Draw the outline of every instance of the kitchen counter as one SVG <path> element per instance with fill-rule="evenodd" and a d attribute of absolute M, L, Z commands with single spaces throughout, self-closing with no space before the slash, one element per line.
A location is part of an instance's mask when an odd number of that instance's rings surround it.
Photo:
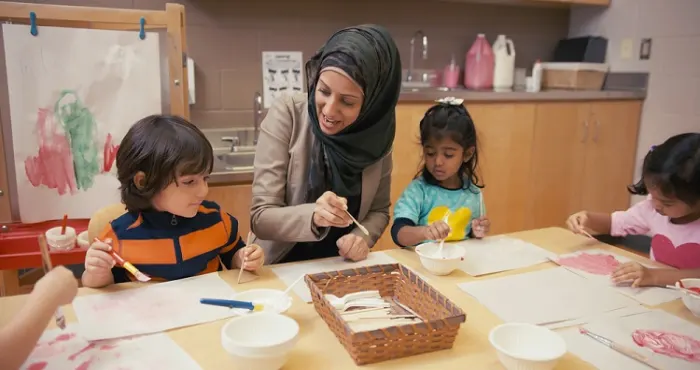
<path fill-rule="evenodd" d="M 574 101 L 597 100 L 643 100 L 646 96 L 646 90 L 622 91 L 613 91 L 609 90 L 589 91 L 548 90 L 535 93 L 520 91 L 499 92 L 489 91 L 477 91 L 462 89 L 458 89 L 445 91 L 437 88 L 424 88 L 417 91 L 403 90 L 400 95 L 399 103 L 411 102 L 419 102 L 434 101 L 441 98 L 448 97 L 453 97 L 466 100 L 464 102 L 497 102 L 520 101 L 526 102 L 537 101 Z"/>
<path fill-rule="evenodd" d="M 218 172 L 215 170 L 211 173 L 209 181 L 209 185 L 214 186 L 234 185 L 243 184 L 251 184 L 253 180 L 253 171 L 234 171 Z"/>

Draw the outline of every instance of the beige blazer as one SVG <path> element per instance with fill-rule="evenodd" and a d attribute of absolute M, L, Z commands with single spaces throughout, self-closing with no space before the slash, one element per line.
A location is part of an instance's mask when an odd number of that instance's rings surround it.
<path fill-rule="evenodd" d="M 303 92 L 277 99 L 262 122 L 254 162 L 254 178 L 252 188 L 251 229 L 255 236 L 255 242 L 264 249 L 266 264 L 273 264 L 278 262 L 291 250 L 295 243 L 317 241 L 326 236 L 328 229 L 318 230 L 313 224 L 312 219 L 315 203 L 305 203 L 312 144 L 315 138 L 310 127 L 307 108 L 307 97 Z M 369 238 L 356 227 L 352 232 L 363 237 L 371 248 L 375 244 L 389 223 L 390 194 L 392 165 L 391 151 L 387 156 L 366 168 L 362 175 L 361 203 L 358 220 L 369 232 Z"/>

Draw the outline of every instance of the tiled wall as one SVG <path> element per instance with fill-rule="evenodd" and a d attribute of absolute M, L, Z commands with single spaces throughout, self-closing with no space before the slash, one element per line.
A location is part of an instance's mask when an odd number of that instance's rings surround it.
<path fill-rule="evenodd" d="M 530 66 L 536 58 L 550 56 L 558 39 L 565 37 L 568 31 L 569 13 L 567 9 L 556 9 L 452 3 L 433 0 L 222 0 L 170 0 L 185 4 L 186 9 L 189 55 L 195 60 L 196 104 L 192 106 L 192 120 L 200 126 L 209 128 L 252 125 L 253 94 L 262 90 L 261 51 L 302 51 L 305 59 L 311 56 L 334 31 L 345 26 L 363 23 L 377 23 L 386 26 L 392 33 L 401 51 L 404 68 L 408 67 L 409 41 L 415 31 L 422 29 L 429 38 L 428 60 L 424 62 L 417 58 L 416 67 L 442 67 L 449 62 L 452 52 L 462 64 L 465 52 L 478 33 L 485 33 L 491 42 L 500 33 L 505 33 L 515 41 L 517 66 Z M 44 3 L 150 9 L 163 9 L 167 0 L 56 0 L 52 1 L 32 1 Z"/>
<path fill-rule="evenodd" d="M 609 37 L 608 58 L 612 71 L 634 71 L 650 73 L 647 98 L 644 106 L 638 144 L 635 179 L 639 176 L 643 159 L 651 145 L 659 143 L 673 135 L 684 132 L 700 132 L 700 0 L 613 0 L 610 8 L 606 10 L 587 8 L 574 9 L 571 14 L 570 36 L 576 36 L 590 34 Z M 638 60 L 640 38 L 652 38 L 651 56 L 649 60 Z M 633 38 L 635 46 L 632 59 L 622 59 L 620 46 L 624 38 Z M 632 201 L 636 202 L 643 198 L 633 196 Z"/>

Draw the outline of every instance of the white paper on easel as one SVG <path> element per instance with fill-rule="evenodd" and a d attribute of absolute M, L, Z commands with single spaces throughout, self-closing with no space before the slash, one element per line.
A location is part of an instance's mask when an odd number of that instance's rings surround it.
<path fill-rule="evenodd" d="M 145 286 L 141 288 L 132 289 L 111 293 L 80 296 L 73 301 L 73 306 L 77 318 L 82 328 L 82 335 L 89 340 L 108 339 L 159 332 L 171 329 L 215 321 L 237 315 L 237 311 L 226 308 L 198 303 L 201 298 L 231 299 L 235 291 L 215 273 L 211 273 L 190 278 Z"/>
<path fill-rule="evenodd" d="M 459 284 L 460 288 L 476 299 L 504 321 L 523 322 L 535 324 L 551 323 L 585 317 L 626 307 L 639 305 L 639 303 L 606 287 L 594 284 L 566 269 L 561 267 Z"/>
<path fill-rule="evenodd" d="M 342 270 L 384 264 L 394 264 L 398 262 L 384 252 L 371 252 L 365 260 L 356 262 L 350 262 L 341 257 L 328 258 L 288 264 L 276 265 L 271 266 L 272 272 L 288 286 L 294 283 L 301 275 Z M 312 302 L 311 294 L 306 284 L 303 281 L 296 284 L 292 289 L 300 298 L 306 302 Z"/>
<path fill-rule="evenodd" d="M 303 54 L 299 51 L 290 52 L 272 51 L 264 51 L 262 55 L 263 99 L 264 108 L 269 109 L 274 101 L 279 97 L 285 94 L 289 94 L 304 91 L 304 87 L 305 81 L 303 65 Z"/>
<path fill-rule="evenodd" d="M 48 330 L 43 334 L 29 357 L 20 368 L 24 370 L 42 369 L 47 370 L 78 369 L 129 369 L 133 370 L 162 369 L 197 370 L 201 368 L 187 353 L 164 333 L 143 336 L 101 341 L 91 343 L 81 336 L 81 327 L 76 324 L 69 324 L 65 330 L 56 329 Z"/>
<path fill-rule="evenodd" d="M 455 244 L 462 246 L 465 250 L 464 260 L 460 264 L 459 268 L 468 274 L 475 276 L 522 268 L 549 261 L 555 254 L 537 246 L 519 239 L 503 236 L 495 236 L 479 240 L 475 239 L 461 242 Z"/>
<path fill-rule="evenodd" d="M 652 306 L 675 300 L 680 298 L 680 293 L 673 290 L 659 287 L 651 287 L 633 288 L 630 286 L 618 286 L 611 282 L 610 275 L 615 269 L 619 265 L 633 260 L 623 256 L 607 251 L 599 249 L 592 249 L 558 256 L 555 261 L 564 267 L 596 283 L 610 287 L 644 304 Z"/>
<path fill-rule="evenodd" d="M 584 326 L 588 330 L 620 344 L 648 358 L 652 364 L 663 369 L 672 370 L 695 370 L 700 369 L 700 326 L 694 324 L 662 310 L 650 310 L 649 312 L 620 318 L 612 318 L 590 323 Z M 601 370 L 648 370 L 649 367 L 615 351 L 591 338 L 580 333 L 578 328 L 571 328 L 559 332 L 567 343 L 567 349 L 575 355 Z M 633 335 L 637 330 L 635 337 L 640 344 L 634 340 Z"/>
<path fill-rule="evenodd" d="M 40 26 L 38 36 L 32 36 L 28 25 L 3 24 L 3 32 L 7 71 L 13 150 L 21 222 L 29 223 L 62 218 L 65 213 L 72 218 L 89 218 L 100 208 L 120 201 L 115 164 L 116 151 L 125 133 L 138 120 L 148 115 L 162 113 L 159 34 L 147 31 L 145 40 L 138 38 L 138 32 Z"/>

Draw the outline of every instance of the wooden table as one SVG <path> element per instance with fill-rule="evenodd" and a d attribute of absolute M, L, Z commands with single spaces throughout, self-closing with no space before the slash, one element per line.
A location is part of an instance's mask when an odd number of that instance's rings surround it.
<path fill-rule="evenodd" d="M 367 369 L 397 369 L 422 368 L 427 365 L 444 369 L 462 369 L 467 367 L 482 369 L 502 369 L 494 350 L 488 342 L 488 332 L 503 321 L 467 294 L 458 288 L 457 283 L 475 280 L 492 278 L 555 267 L 553 263 L 545 263 L 526 268 L 474 278 L 459 270 L 446 277 L 431 276 L 421 265 L 414 251 L 394 249 L 386 252 L 400 262 L 429 277 L 429 283 L 462 308 L 467 314 L 467 321 L 462 326 L 452 349 L 362 366 Z M 307 304 L 294 294 L 293 305 L 286 314 L 295 319 L 300 325 L 300 340 L 291 353 L 285 369 L 347 369 L 357 368 L 348 354 L 314 309 L 312 304 Z M 169 336 L 185 350 L 204 369 L 236 368 L 234 364 L 220 345 L 220 330 L 226 320 L 170 331 Z M 559 228 L 549 228 L 509 234 L 559 254 L 594 248 L 608 249 L 636 260 L 643 260 L 642 257 L 609 245 L 592 241 Z M 220 272 L 220 276 L 239 291 L 255 288 L 270 288 L 285 289 L 286 287 L 269 268 L 264 268 L 258 280 L 236 287 L 237 271 Z M 25 302 L 25 296 L 0 298 L 0 325 L 6 324 Z M 690 321 L 700 324 L 700 319 L 696 318 L 685 308 L 679 299 L 656 307 L 667 311 Z M 557 369 L 589 369 L 594 368 L 570 353 L 559 362 Z M 116 291 L 133 287 L 135 283 L 127 283 L 100 290 L 81 288 L 79 295 Z M 64 309 L 68 322 L 76 320 L 72 308 L 68 305 Z M 56 326 L 52 321 L 49 328 Z"/>

